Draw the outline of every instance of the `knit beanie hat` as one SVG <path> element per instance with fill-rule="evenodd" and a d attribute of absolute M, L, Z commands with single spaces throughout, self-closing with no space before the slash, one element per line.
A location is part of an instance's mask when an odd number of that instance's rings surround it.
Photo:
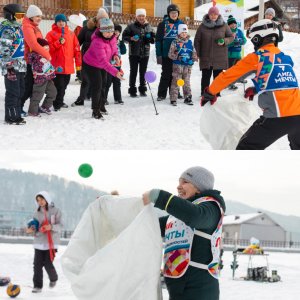
<path fill-rule="evenodd" d="M 56 23 L 60 21 L 67 22 L 67 19 L 65 15 L 63 14 L 59 14 L 55 16 L 55 23 Z"/>
<path fill-rule="evenodd" d="M 48 45 L 49 47 L 49 43 L 46 39 L 38 38 L 37 41 L 42 47 Z"/>
<path fill-rule="evenodd" d="M 98 22 L 99 19 L 106 18 L 108 19 L 109 18 L 107 10 L 103 7 L 101 7 L 99 8 L 96 18 Z"/>
<path fill-rule="evenodd" d="M 114 26 L 114 30 L 119 32 L 122 33 L 122 26 L 118 24 L 115 24 Z"/>
<path fill-rule="evenodd" d="M 146 16 L 146 9 L 142 8 L 138 9 L 136 9 L 136 16 L 142 15 Z"/>
<path fill-rule="evenodd" d="M 30 18 L 37 16 L 42 16 L 43 14 L 39 7 L 38 7 L 35 5 L 30 5 L 28 8 L 27 13 L 26 11 L 26 15 L 29 19 Z"/>
<path fill-rule="evenodd" d="M 196 166 L 197 167 L 192 167 L 183 172 L 180 177 L 181 179 L 185 179 L 186 181 L 191 183 L 201 192 L 203 192 L 210 189 L 213 189 L 214 185 L 214 175 L 208 170 L 202 167 Z"/>
<path fill-rule="evenodd" d="M 114 32 L 114 25 L 112 20 L 107 18 L 101 18 L 100 21 L 100 32 Z"/>
<path fill-rule="evenodd" d="M 219 9 L 215 6 L 214 6 L 210 8 L 208 12 L 208 15 L 215 14 L 216 15 L 220 15 Z"/>
<path fill-rule="evenodd" d="M 179 35 L 184 32 L 188 33 L 188 26 L 185 24 L 179 24 L 178 29 L 178 35 Z"/>
<path fill-rule="evenodd" d="M 235 18 L 231 15 L 229 15 L 227 22 L 228 25 L 235 24 L 233 23 L 237 24 L 237 22 Z"/>
<path fill-rule="evenodd" d="M 273 16 L 274 18 L 276 14 L 274 9 L 273 8 L 269 8 L 265 11 L 265 15 L 268 14 Z"/>

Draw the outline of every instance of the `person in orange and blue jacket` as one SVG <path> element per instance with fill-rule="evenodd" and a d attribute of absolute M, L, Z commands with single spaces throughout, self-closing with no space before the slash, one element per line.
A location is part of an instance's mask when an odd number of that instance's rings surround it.
<path fill-rule="evenodd" d="M 255 52 L 248 55 L 231 68 L 221 73 L 205 91 L 201 98 L 201 106 L 205 105 L 208 101 L 212 104 L 216 103 L 218 93 L 225 88 L 232 84 L 245 75 L 256 72 L 255 78 L 253 79 L 254 87 L 247 87 L 244 97 L 253 100 L 254 95 L 258 94 L 258 104 L 263 111 L 263 116 L 256 120 L 240 140 L 236 149 L 241 150 L 261 150 L 266 148 L 283 136 L 287 135 L 292 150 L 300 149 L 300 94 L 299 87 L 295 73 L 293 69 L 294 64 L 290 56 L 285 54 L 277 47 L 279 34 L 278 27 L 276 23 L 270 20 L 264 19 L 253 24 L 250 28 L 249 33 L 249 37 L 254 46 Z"/>
<path fill-rule="evenodd" d="M 66 108 L 69 106 L 64 103 L 64 97 L 66 88 L 70 81 L 71 74 L 75 73 L 74 66 L 74 59 L 76 66 L 76 71 L 81 70 L 81 66 L 82 62 L 81 57 L 80 46 L 77 38 L 75 34 L 71 31 L 67 25 L 67 17 L 63 14 L 58 14 L 55 18 L 55 22 L 52 26 L 52 30 L 46 34 L 46 39 L 48 40 L 50 47 L 50 54 L 52 58 L 51 63 L 55 68 L 56 72 L 56 78 L 55 76 L 54 81 L 57 91 L 57 95 L 55 101 L 53 102 L 53 106 L 56 111 L 60 110 L 62 108 Z"/>

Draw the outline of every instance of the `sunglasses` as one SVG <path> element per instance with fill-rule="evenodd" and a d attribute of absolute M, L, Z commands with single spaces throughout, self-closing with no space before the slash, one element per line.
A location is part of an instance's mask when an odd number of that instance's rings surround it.
<path fill-rule="evenodd" d="M 15 15 L 14 15 L 16 19 L 20 19 L 24 18 L 25 14 L 26 13 L 15 13 Z"/>

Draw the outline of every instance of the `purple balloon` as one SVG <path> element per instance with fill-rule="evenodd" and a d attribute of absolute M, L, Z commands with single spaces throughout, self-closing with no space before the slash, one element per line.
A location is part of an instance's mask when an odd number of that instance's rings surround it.
<path fill-rule="evenodd" d="M 153 71 L 147 71 L 145 74 L 144 79 L 145 77 L 145 79 L 148 83 L 152 83 L 156 81 L 156 73 Z"/>

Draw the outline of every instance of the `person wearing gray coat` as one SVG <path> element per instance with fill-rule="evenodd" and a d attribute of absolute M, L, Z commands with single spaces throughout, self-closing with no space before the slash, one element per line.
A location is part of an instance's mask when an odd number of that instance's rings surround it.
<path fill-rule="evenodd" d="M 197 52 L 197 56 L 199 57 L 200 65 L 200 70 L 202 71 L 201 88 L 201 96 L 205 89 L 209 86 L 211 75 L 215 78 L 224 70 L 228 68 L 228 51 L 227 45 L 233 42 L 234 38 L 229 27 L 220 14 L 218 8 L 215 6 L 209 9 L 208 13 L 203 18 L 202 23 L 197 30 L 194 41 L 194 46 Z"/>
<path fill-rule="evenodd" d="M 38 207 L 37 211 L 33 214 L 33 220 L 28 225 L 26 232 L 34 234 L 34 240 L 33 244 L 35 252 L 34 259 L 34 272 L 33 281 L 34 287 L 32 291 L 34 293 L 38 293 L 42 291 L 43 285 L 43 267 L 44 267 L 48 275 L 50 282 L 49 287 L 53 288 L 56 284 L 58 277 L 57 273 L 53 264 L 54 257 L 60 242 L 60 234 L 62 226 L 61 219 L 61 211 L 55 207 L 48 192 L 43 191 L 36 194 L 36 200 Z"/>

